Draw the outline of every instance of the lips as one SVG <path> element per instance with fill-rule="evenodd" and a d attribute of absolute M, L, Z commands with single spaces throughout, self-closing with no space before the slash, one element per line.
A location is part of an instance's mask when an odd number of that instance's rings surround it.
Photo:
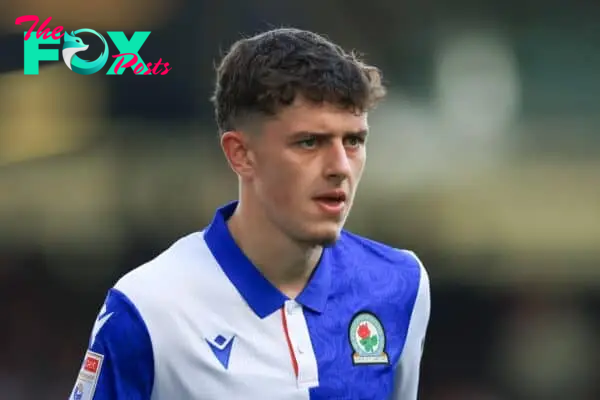
<path fill-rule="evenodd" d="M 340 215 L 344 210 L 346 202 L 347 196 L 345 192 L 341 190 L 336 190 L 334 191 L 326 192 L 319 195 L 314 198 L 315 201 L 323 212 L 327 214 L 336 215 Z"/>
<path fill-rule="evenodd" d="M 345 202 L 347 197 L 346 193 L 342 190 L 336 190 L 334 191 L 326 192 L 319 195 L 315 197 L 315 200 L 319 200 L 320 201 L 336 203 L 337 202 Z"/>

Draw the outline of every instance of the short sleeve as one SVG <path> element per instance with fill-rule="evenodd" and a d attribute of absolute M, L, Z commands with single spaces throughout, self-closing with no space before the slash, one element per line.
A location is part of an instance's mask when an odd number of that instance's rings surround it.
<path fill-rule="evenodd" d="M 68 400 L 150 400 L 154 378 L 154 365 L 152 343 L 145 322 L 135 306 L 123 293 L 113 288 L 109 292 L 93 327 L 88 347 L 75 384 Z"/>
<path fill-rule="evenodd" d="M 416 255 L 411 253 L 419 264 L 420 272 L 420 277 L 417 295 L 413 309 L 404 347 L 400 360 L 396 368 L 393 400 L 416 400 L 418 396 L 420 369 L 425 340 L 430 317 L 431 302 L 430 295 L 430 284 L 429 277 L 426 270 Z"/>

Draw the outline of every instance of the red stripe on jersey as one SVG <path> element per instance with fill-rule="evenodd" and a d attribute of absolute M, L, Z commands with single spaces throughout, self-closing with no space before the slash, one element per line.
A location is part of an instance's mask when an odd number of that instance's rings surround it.
<path fill-rule="evenodd" d="M 285 312 L 283 307 L 281 310 L 283 328 L 290 353 L 292 363 L 294 371 L 296 377 L 298 377 L 298 365 L 297 360 L 295 354 L 293 350 L 292 344 L 290 339 L 289 334 L 286 317 Z"/>

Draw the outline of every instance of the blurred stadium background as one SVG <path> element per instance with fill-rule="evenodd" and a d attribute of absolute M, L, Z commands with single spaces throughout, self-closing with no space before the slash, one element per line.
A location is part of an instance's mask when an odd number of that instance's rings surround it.
<path fill-rule="evenodd" d="M 0 294 L 0 399 L 65 399 L 71 390 L 92 325 L 107 290 L 119 276 L 159 253 L 179 236 L 205 226 L 217 206 L 236 197 L 236 183 L 220 153 L 210 105 L 214 61 L 237 38 L 272 27 L 290 25 L 322 32 L 346 47 L 358 49 L 383 69 L 391 91 L 388 100 L 372 114 L 368 166 L 348 228 L 393 245 L 415 249 L 431 274 L 433 310 L 422 373 L 422 400 L 599 400 L 600 249 L 600 3 L 528 0 L 386 1 L 298 1 L 106 0 L 101 2 L 22 0 L 4 0 L 0 5 Z M 38 76 L 23 76 L 22 30 L 13 21 L 24 14 L 35 14 L 71 29 L 90 28 L 97 30 L 153 31 L 140 53 L 146 62 L 169 61 L 173 69 L 168 75 L 155 77 L 76 75 L 61 62 L 46 64 Z"/>

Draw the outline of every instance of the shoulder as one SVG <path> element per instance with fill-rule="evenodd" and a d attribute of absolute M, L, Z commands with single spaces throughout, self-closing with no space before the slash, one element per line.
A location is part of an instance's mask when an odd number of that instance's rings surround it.
<path fill-rule="evenodd" d="M 352 258 L 368 263 L 369 267 L 377 269 L 389 268 L 388 272 L 412 275 L 416 275 L 420 278 L 428 280 L 428 275 L 426 269 L 421 260 L 413 250 L 397 248 L 347 231 L 343 231 L 338 245 L 339 249 Z"/>
<path fill-rule="evenodd" d="M 155 304 L 160 304 L 173 298 L 175 294 L 192 281 L 197 281 L 197 277 L 203 273 L 202 264 L 211 262 L 210 252 L 206 246 L 203 237 L 203 232 L 194 232 L 178 239 L 154 258 L 126 273 L 115 283 L 114 288 L 123 294 L 138 308 Z"/>
<path fill-rule="evenodd" d="M 429 303 L 430 291 L 429 275 L 423 263 L 414 251 L 407 249 L 397 248 L 344 230 L 336 247 L 337 259 L 342 261 L 345 274 L 349 273 L 356 284 L 374 288 L 388 297 L 394 295 L 407 309 L 422 308 L 423 303 Z"/>

